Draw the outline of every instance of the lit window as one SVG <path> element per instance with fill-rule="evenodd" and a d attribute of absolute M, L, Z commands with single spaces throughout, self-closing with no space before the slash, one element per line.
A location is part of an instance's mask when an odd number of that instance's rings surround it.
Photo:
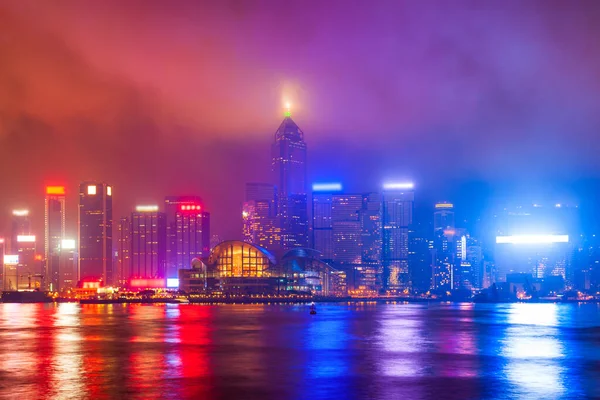
<path fill-rule="evenodd" d="M 90 195 L 95 195 L 96 193 L 96 186 L 94 185 L 89 185 L 87 188 L 87 194 Z"/>
<path fill-rule="evenodd" d="M 107 194 L 108 196 L 112 196 L 112 188 L 109 186 L 107 186 Z"/>

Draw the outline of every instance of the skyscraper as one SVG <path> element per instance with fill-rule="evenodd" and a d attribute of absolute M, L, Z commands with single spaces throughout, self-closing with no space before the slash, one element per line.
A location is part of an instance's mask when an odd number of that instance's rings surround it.
<path fill-rule="evenodd" d="M 17 290 L 23 290 L 41 288 L 44 284 L 43 280 L 47 277 L 42 268 L 42 256 L 36 257 L 36 236 L 32 235 L 19 235 L 17 238 L 17 252 L 18 256 L 17 277 Z"/>
<path fill-rule="evenodd" d="M 143 278 L 165 278 L 166 254 L 166 217 L 164 213 L 158 211 L 158 206 L 137 206 L 131 217 L 131 270 L 130 277 Z"/>
<path fill-rule="evenodd" d="M 78 280 L 93 279 L 102 279 L 104 283 L 109 285 L 113 283 L 112 226 L 112 187 L 105 183 L 93 182 L 82 182 L 79 189 L 79 213 L 78 220 L 79 244 Z"/>
<path fill-rule="evenodd" d="M 274 175 L 274 180 L 277 190 L 277 203 L 278 223 L 281 229 L 282 247 L 286 249 L 296 247 L 306 247 L 308 243 L 308 223 L 306 177 L 306 157 L 307 149 L 304 140 L 304 134 L 292 119 L 289 108 L 281 124 L 275 133 L 272 149 L 272 168 Z"/>
<path fill-rule="evenodd" d="M 118 286 L 122 286 L 125 285 L 130 277 L 131 269 L 131 219 L 128 217 L 121 217 L 119 221 L 117 244 L 117 259 L 118 261 L 116 279 Z"/>
<path fill-rule="evenodd" d="M 20 235 L 31 235 L 31 223 L 30 219 L 29 210 L 25 209 L 17 209 L 12 211 L 11 231 L 10 244 L 10 253 L 16 256 L 18 249 L 18 244 L 17 237 Z"/>
<path fill-rule="evenodd" d="M 46 186 L 45 209 L 45 242 L 44 257 L 46 264 L 45 272 L 48 277 L 47 281 L 49 285 L 50 290 L 56 290 L 59 286 L 60 275 L 59 271 L 61 242 L 65 237 L 65 186 Z"/>
<path fill-rule="evenodd" d="M 179 205 L 175 215 L 175 245 L 174 249 L 175 253 L 175 267 L 177 271 L 180 269 L 189 268 L 191 260 L 194 258 L 208 257 L 210 249 L 210 214 L 203 210 L 203 205 L 200 203 L 188 203 Z"/>
<path fill-rule="evenodd" d="M 384 185 L 383 200 L 383 256 L 384 278 L 387 289 L 392 290 L 406 289 L 409 285 L 408 256 L 409 228 L 412 222 L 414 199 L 414 185 L 411 183 L 389 183 Z"/>
<path fill-rule="evenodd" d="M 76 287 L 77 283 L 77 251 L 76 240 L 72 239 L 62 239 L 59 252 L 59 259 L 58 278 L 57 287 L 53 290 L 60 291 L 65 291 Z"/>
<path fill-rule="evenodd" d="M 334 195 L 342 190 L 342 186 L 338 183 L 328 183 L 326 184 L 313 184 L 312 203 L 312 247 L 321 253 L 321 260 L 331 265 L 334 259 L 334 248 L 332 211 Z"/>
<path fill-rule="evenodd" d="M 444 230 L 449 229 L 455 229 L 454 204 L 447 202 L 439 202 L 435 204 L 434 219 L 434 231 L 440 229 Z"/>
<path fill-rule="evenodd" d="M 359 215 L 361 227 L 361 267 L 362 285 L 366 287 L 370 290 L 379 290 L 383 287 L 382 276 L 383 278 L 382 257 L 382 210 L 381 195 L 378 193 L 367 193 L 363 195 L 363 203 Z"/>
<path fill-rule="evenodd" d="M 166 273 L 168 278 L 178 278 L 178 270 L 183 267 L 178 262 L 178 246 L 181 247 L 181 243 L 177 243 L 178 239 L 177 214 L 180 212 L 185 210 L 187 206 L 198 206 L 203 210 L 203 203 L 201 198 L 197 196 L 167 196 L 165 199 L 165 205 L 164 210 L 166 218 L 167 234 L 167 260 Z M 190 265 L 186 264 L 183 268 L 186 268 Z"/>
<path fill-rule="evenodd" d="M 280 229 L 277 223 L 276 199 L 275 188 L 272 184 L 260 183 L 246 183 L 246 194 L 242 212 L 243 224 L 243 235 L 245 241 L 267 248 L 271 251 L 279 250 L 281 243 Z"/>
<path fill-rule="evenodd" d="M 339 266 L 343 265 L 350 267 L 361 263 L 361 226 L 359 218 L 359 212 L 362 207 L 363 197 L 359 194 L 338 194 L 333 196 L 332 201 L 332 217 L 333 245 L 333 256 L 335 264 Z"/>
<path fill-rule="evenodd" d="M 409 228 L 409 269 L 411 282 L 411 286 L 414 292 L 423 293 L 427 292 L 432 287 L 432 258 L 429 243 L 430 232 L 427 232 L 432 226 L 413 222 Z"/>

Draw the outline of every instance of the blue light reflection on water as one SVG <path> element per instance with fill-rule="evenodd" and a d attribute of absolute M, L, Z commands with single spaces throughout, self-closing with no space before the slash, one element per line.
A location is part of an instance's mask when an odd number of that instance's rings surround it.
<path fill-rule="evenodd" d="M 435 399 L 583 398 L 600 396 L 597 380 L 600 375 L 600 306 L 593 304 L 383 304 L 319 304 L 317 316 L 309 316 L 307 306 L 228 305 L 217 306 L 169 305 L 142 306 L 138 305 L 81 306 L 76 304 L 44 305 L 0 304 L 0 397 L 41 398 L 297 398 L 388 398 Z"/>

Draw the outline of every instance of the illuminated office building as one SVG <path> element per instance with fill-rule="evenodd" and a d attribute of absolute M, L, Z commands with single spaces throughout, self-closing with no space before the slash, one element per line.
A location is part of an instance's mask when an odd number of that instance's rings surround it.
<path fill-rule="evenodd" d="M 17 254 L 18 245 L 17 236 L 22 235 L 31 235 L 31 223 L 29 210 L 25 209 L 17 209 L 12 211 L 11 227 L 10 248 L 10 254 Z"/>
<path fill-rule="evenodd" d="M 63 239 L 61 241 L 58 258 L 59 262 L 57 285 L 54 291 L 63 292 L 77 287 L 77 249 L 76 240 L 72 239 Z"/>
<path fill-rule="evenodd" d="M 561 277 L 568 287 L 573 281 L 572 261 L 574 250 L 574 244 L 573 239 L 578 231 L 579 221 L 579 209 L 565 204 L 554 204 L 548 205 L 533 204 L 506 207 L 495 214 L 494 223 L 494 229 L 496 236 L 495 256 L 496 282 L 505 282 L 508 274 L 531 274 L 534 279 L 543 279 L 549 277 Z"/>
<path fill-rule="evenodd" d="M 197 202 L 193 202 L 185 204 L 180 204 L 175 214 L 175 245 L 174 249 L 175 253 L 175 265 L 178 270 L 190 267 L 191 259 L 207 257 L 210 251 L 210 214 L 204 210 L 203 205 Z"/>
<path fill-rule="evenodd" d="M 278 222 L 281 232 L 281 242 L 284 249 L 308 246 L 308 225 L 306 175 L 306 157 L 307 149 L 304 140 L 304 134 L 292 119 L 288 108 L 283 121 L 275 133 L 272 148 L 272 168 L 274 175 L 274 181 L 277 191 L 277 208 Z"/>
<path fill-rule="evenodd" d="M 131 219 L 128 217 L 121 217 L 119 221 L 117 244 L 117 272 L 116 281 L 118 286 L 122 286 L 126 284 L 130 277 L 131 269 Z"/>
<path fill-rule="evenodd" d="M 210 214 L 204 211 L 203 203 L 201 198 L 197 196 L 167 196 L 165 200 L 164 210 L 166 219 L 167 245 L 166 252 L 167 256 L 166 267 L 167 278 L 177 278 L 179 269 L 188 267 L 192 259 L 187 260 L 183 259 L 189 254 L 188 249 L 191 247 L 189 241 L 192 240 L 192 249 L 195 254 L 197 248 L 203 248 L 201 254 L 207 253 L 210 246 L 210 233 L 209 224 Z M 182 212 L 195 211 L 202 210 L 198 223 L 198 229 L 195 228 L 197 217 L 194 217 L 194 226 L 187 226 L 187 228 L 179 227 L 178 224 L 190 220 L 182 217 Z"/>
<path fill-rule="evenodd" d="M 332 217 L 333 243 L 334 262 L 339 265 L 352 265 L 361 263 L 361 226 L 359 218 L 359 212 L 362 207 L 363 197 L 359 194 L 339 194 L 333 196 L 332 203 Z"/>
<path fill-rule="evenodd" d="M 414 187 L 412 183 L 389 183 L 384 185 L 382 214 L 383 218 L 383 264 L 386 288 L 393 291 L 408 288 L 409 284 L 408 255 L 409 227 L 412 223 L 414 202 Z"/>
<path fill-rule="evenodd" d="M 136 211 L 131 214 L 131 264 L 130 277 L 141 278 L 165 278 L 166 254 L 166 217 L 164 213 L 158 211 L 158 206 L 137 206 Z"/>
<path fill-rule="evenodd" d="M 26 290 L 40 288 L 44 285 L 44 280 L 46 276 L 43 270 L 42 255 L 36 256 L 36 236 L 32 235 L 19 235 L 17 238 L 17 252 L 18 258 L 16 286 L 18 290 Z"/>
<path fill-rule="evenodd" d="M 361 226 L 361 264 L 359 276 L 359 285 L 371 290 L 379 290 L 383 287 L 382 248 L 382 210 L 381 195 L 378 193 L 367 193 L 363 195 L 363 202 L 361 210 L 359 210 L 359 218 Z"/>
<path fill-rule="evenodd" d="M 276 209 L 276 201 L 275 188 L 272 184 L 260 183 L 247 183 L 245 200 L 242 211 L 243 225 L 243 237 L 246 242 L 258 245 L 272 251 L 277 251 L 281 245 L 281 238 Z"/>
<path fill-rule="evenodd" d="M 65 237 L 65 186 L 46 186 L 45 209 L 45 227 L 44 258 L 46 261 L 45 271 L 48 277 L 47 281 L 51 291 L 56 291 L 59 286 L 60 275 L 59 271 L 61 242 Z"/>
<path fill-rule="evenodd" d="M 424 293 L 428 291 L 432 288 L 432 280 L 433 276 L 432 263 L 432 255 L 430 247 L 430 234 L 428 231 L 431 227 L 428 225 L 414 222 L 409 228 L 409 267 L 411 286 L 412 290 L 417 293 Z"/>
<path fill-rule="evenodd" d="M 19 254 L 9 254 L 5 252 L 2 259 L 3 263 L 3 283 L 2 290 L 7 291 L 12 291 L 17 290 L 18 280 L 18 274 Z"/>
<path fill-rule="evenodd" d="M 113 237 L 112 226 L 112 187 L 105 183 L 93 182 L 82 182 L 79 189 L 79 212 L 78 219 L 79 237 L 78 280 L 93 279 L 102 279 L 105 285 L 113 285 L 113 260 L 112 241 Z"/>
<path fill-rule="evenodd" d="M 312 247 L 320 253 L 321 260 L 327 263 L 332 264 L 334 260 L 334 248 L 332 210 L 333 204 L 333 200 L 335 193 L 339 193 L 342 189 L 341 184 L 334 183 L 332 184 L 314 184 L 312 196 Z"/>
<path fill-rule="evenodd" d="M 439 230 L 446 230 L 455 228 L 455 223 L 454 204 L 447 202 L 439 202 L 435 204 L 434 219 L 434 231 Z"/>

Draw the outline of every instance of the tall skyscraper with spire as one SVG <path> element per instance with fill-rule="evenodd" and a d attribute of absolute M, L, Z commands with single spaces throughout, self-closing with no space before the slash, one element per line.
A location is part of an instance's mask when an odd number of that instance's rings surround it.
<path fill-rule="evenodd" d="M 277 216 L 281 234 L 281 248 L 308 247 L 308 222 L 306 176 L 306 162 L 307 150 L 303 132 L 292 119 L 290 109 L 288 104 L 284 119 L 275 133 L 272 149 L 272 167 L 277 195 Z"/>

